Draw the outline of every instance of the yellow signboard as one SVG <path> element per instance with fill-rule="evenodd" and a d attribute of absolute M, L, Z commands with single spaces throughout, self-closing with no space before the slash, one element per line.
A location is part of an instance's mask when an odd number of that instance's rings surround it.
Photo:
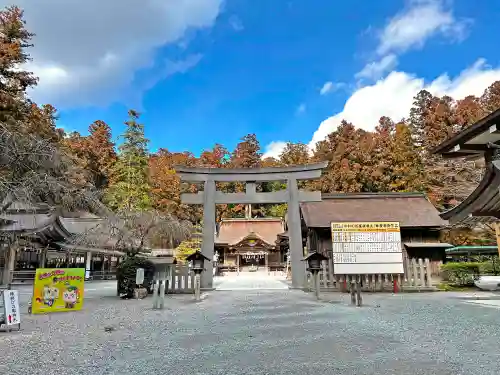
<path fill-rule="evenodd" d="M 56 268 L 54 269 L 37 269 L 36 271 L 32 303 L 32 311 L 34 314 L 55 312 L 80 310 L 83 305 L 84 284 L 85 268 Z"/>
<path fill-rule="evenodd" d="M 399 222 L 343 222 L 337 223 L 333 222 L 331 225 L 332 232 L 399 232 L 400 230 Z"/>

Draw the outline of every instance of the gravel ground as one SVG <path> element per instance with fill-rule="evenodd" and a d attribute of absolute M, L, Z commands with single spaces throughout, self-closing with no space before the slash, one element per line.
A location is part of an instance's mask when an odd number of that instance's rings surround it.
<path fill-rule="evenodd" d="M 166 310 L 156 311 L 151 309 L 151 299 L 139 301 L 121 301 L 111 297 L 89 300 L 81 312 L 63 313 L 41 316 L 23 316 L 22 332 L 0 333 L 0 374 L 65 374 L 175 374 L 270 374 L 304 375 L 311 374 L 396 374 L 483 375 L 500 373 L 500 315 L 498 309 L 471 305 L 442 293 L 397 295 L 381 294 L 365 295 L 365 307 L 350 307 L 348 295 L 323 295 L 328 301 L 315 302 L 313 295 L 294 290 L 284 291 L 266 291 L 210 292 L 201 303 L 194 303 L 189 295 L 168 297 Z M 114 327 L 110 333 L 104 327 Z"/>

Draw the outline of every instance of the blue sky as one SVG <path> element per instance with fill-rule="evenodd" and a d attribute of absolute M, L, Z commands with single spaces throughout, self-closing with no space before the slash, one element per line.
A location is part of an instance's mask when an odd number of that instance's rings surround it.
<path fill-rule="evenodd" d="M 121 8 L 103 5 L 97 0 L 67 2 L 63 10 L 56 0 L 47 0 L 48 6 L 39 9 L 27 0 L 13 1 L 25 8 L 27 21 L 37 34 L 31 67 L 40 77 L 40 86 L 32 94 L 38 102 L 50 102 L 60 109 L 60 126 L 85 133 L 90 122 L 99 119 L 111 124 L 115 138 L 122 132 L 127 109 L 131 107 L 141 110 L 152 152 L 161 147 L 174 151 L 190 151 L 197 154 L 219 142 L 231 149 L 246 133 L 255 133 L 269 155 L 277 155 L 286 141 L 310 143 L 320 140 L 344 118 L 365 129 L 372 129 L 382 114 L 390 115 L 397 120 L 408 112 L 412 96 L 424 87 L 438 95 L 449 94 L 458 99 L 470 93 L 480 95 L 489 84 L 500 78 L 500 50 L 493 48 L 496 35 L 500 35 L 500 3 L 495 0 L 483 0 L 476 3 L 466 0 L 445 1 L 353 0 L 344 2 L 321 0 L 177 0 L 143 0 L 144 6 L 139 11 L 131 0 L 123 0 Z M 61 24 L 50 19 L 63 11 L 72 20 Z M 102 8 L 100 14 L 87 10 Z"/>

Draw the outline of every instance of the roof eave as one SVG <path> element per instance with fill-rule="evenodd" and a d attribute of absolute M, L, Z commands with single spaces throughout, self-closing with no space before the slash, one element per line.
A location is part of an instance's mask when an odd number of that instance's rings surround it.
<path fill-rule="evenodd" d="M 440 214 L 440 217 L 445 220 L 448 220 L 450 224 L 458 224 L 466 221 L 471 217 L 484 217 L 486 221 L 493 221 L 498 219 L 492 214 L 500 215 L 500 212 L 486 212 L 482 209 L 486 203 L 495 198 L 495 195 L 500 195 L 499 189 L 500 185 L 500 161 L 493 161 L 487 165 L 486 173 L 477 188 L 462 202 L 451 209 Z M 486 218 L 489 217 L 495 217 L 490 220 Z M 480 221 L 482 219 L 474 219 Z"/>
<path fill-rule="evenodd" d="M 474 124 L 466 128 L 457 134 L 443 142 L 432 150 L 431 149 L 431 153 L 436 154 L 444 154 L 448 153 L 453 150 L 454 147 L 461 144 L 464 144 L 472 139 L 485 132 L 500 119 L 500 108 L 487 116 L 481 119 Z M 457 155 L 458 158 L 463 155 Z"/>

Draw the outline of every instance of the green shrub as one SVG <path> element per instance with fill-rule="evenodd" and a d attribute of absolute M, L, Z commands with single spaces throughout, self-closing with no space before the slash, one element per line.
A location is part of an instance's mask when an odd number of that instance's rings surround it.
<path fill-rule="evenodd" d="M 474 285 L 474 281 L 479 277 L 480 273 L 480 267 L 481 263 L 471 262 L 451 262 L 444 264 L 441 268 L 443 280 L 455 285 L 461 286 L 465 286 Z"/>
<path fill-rule="evenodd" d="M 148 289 L 148 293 L 152 291 L 154 272 L 154 267 L 153 263 L 146 259 L 134 256 L 126 258 L 117 268 L 117 286 L 119 295 L 124 298 L 132 298 L 136 287 L 136 272 L 138 268 L 144 268 L 144 287 Z"/>
<path fill-rule="evenodd" d="M 493 258 L 479 263 L 480 273 L 482 275 L 496 275 L 500 274 L 500 265 L 498 259 L 498 257 L 493 257 Z"/>

